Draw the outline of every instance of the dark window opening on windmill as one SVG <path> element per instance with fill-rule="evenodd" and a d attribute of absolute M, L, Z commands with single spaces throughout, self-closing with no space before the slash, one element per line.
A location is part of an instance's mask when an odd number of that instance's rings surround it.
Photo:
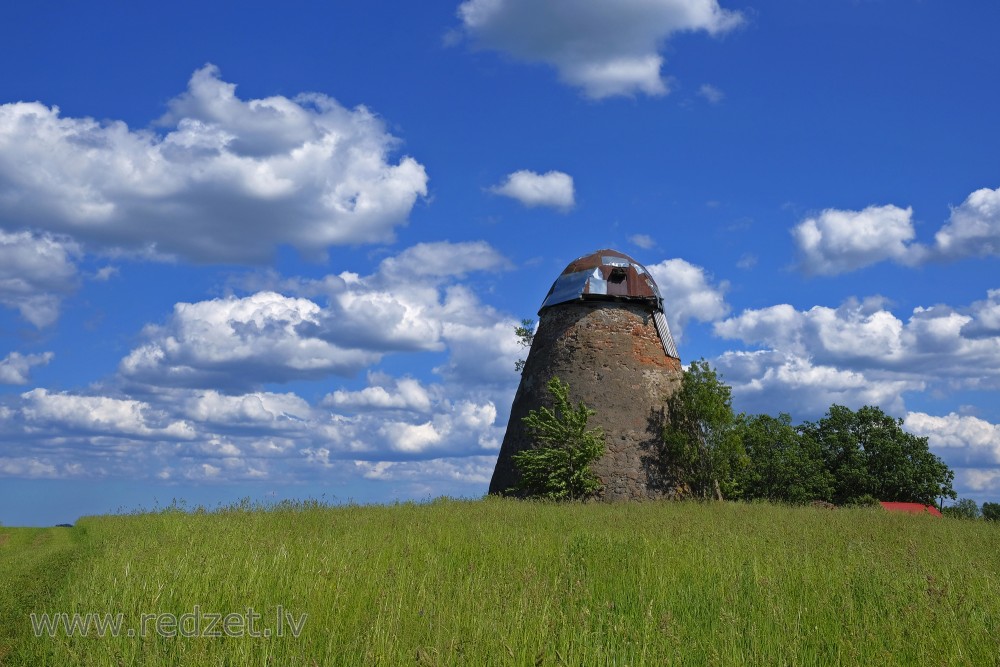
<path fill-rule="evenodd" d="M 628 276 L 626 268 L 622 267 L 614 267 L 610 272 L 607 278 L 607 294 L 617 296 L 629 296 L 628 283 Z"/>

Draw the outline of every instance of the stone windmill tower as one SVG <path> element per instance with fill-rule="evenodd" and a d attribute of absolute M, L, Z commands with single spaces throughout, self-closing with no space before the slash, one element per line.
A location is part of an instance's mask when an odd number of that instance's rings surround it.
<path fill-rule="evenodd" d="M 677 492 L 656 456 L 667 398 L 678 388 L 682 375 L 680 360 L 663 312 L 661 294 L 648 270 L 629 256 L 614 250 L 600 250 L 572 261 L 554 282 L 539 311 L 539 323 L 522 374 L 489 490 L 491 494 L 511 493 L 519 478 L 511 456 L 533 445 L 521 419 L 531 410 L 552 403 L 545 384 L 555 375 L 569 384 L 572 404 L 582 401 L 596 412 L 589 425 L 602 427 L 606 438 L 606 454 L 591 467 L 603 484 L 603 498 L 610 500 L 671 497 Z"/>

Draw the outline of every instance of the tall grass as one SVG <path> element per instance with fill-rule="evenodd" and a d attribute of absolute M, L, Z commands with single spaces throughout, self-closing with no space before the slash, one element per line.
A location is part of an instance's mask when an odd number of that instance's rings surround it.
<path fill-rule="evenodd" d="M 60 586 L 17 612 L 122 612 L 125 628 L 138 628 L 140 613 L 243 612 L 251 606 L 273 630 L 277 608 L 307 616 L 301 636 L 194 638 L 172 637 L 33 637 L 25 617 L 6 664 L 57 665 L 664 665 L 940 665 L 997 665 L 1000 644 L 1000 528 L 986 523 L 889 514 L 879 510 L 824 510 L 724 503 L 550 504 L 490 499 L 387 506 L 238 508 L 209 513 L 166 512 L 85 518 L 73 530 L 77 551 Z"/>

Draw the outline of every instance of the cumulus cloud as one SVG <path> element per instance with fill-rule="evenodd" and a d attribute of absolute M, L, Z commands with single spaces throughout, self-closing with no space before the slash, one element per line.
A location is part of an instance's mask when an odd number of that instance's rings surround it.
<path fill-rule="evenodd" d="M 973 303 L 971 309 L 972 319 L 963 324 L 960 333 L 964 336 L 972 338 L 993 337 L 1000 336 L 1000 289 L 993 289 L 988 291 L 988 299 Z"/>
<path fill-rule="evenodd" d="M 80 395 L 62 392 L 52 393 L 45 389 L 39 388 L 22 394 L 23 406 L 21 413 L 31 428 L 57 431 L 61 433 L 73 433 L 104 434 L 134 438 L 163 437 L 173 439 L 189 439 L 194 437 L 195 433 L 191 425 L 181 420 L 171 420 L 163 413 L 154 409 L 150 404 L 142 401 L 101 396 Z"/>
<path fill-rule="evenodd" d="M 901 392 L 924 389 L 925 383 L 918 379 L 898 379 L 815 363 L 809 357 L 779 350 L 759 350 L 755 351 L 730 351 L 716 358 L 713 364 L 733 390 L 736 408 L 741 411 L 767 413 L 788 412 L 802 418 L 813 418 L 819 416 L 834 403 L 856 408 L 865 405 L 879 405 L 889 411 L 899 413 L 903 408 Z"/>
<path fill-rule="evenodd" d="M 419 484 L 423 488 L 433 489 L 440 488 L 436 485 L 443 481 L 451 481 L 482 486 L 489 484 L 495 465 L 495 456 L 470 456 L 459 458 L 441 458 L 423 461 L 391 461 L 377 462 L 357 461 L 355 466 L 365 479 L 398 482 L 403 481 Z"/>
<path fill-rule="evenodd" d="M 432 405 L 432 394 L 416 379 L 408 377 L 393 379 L 385 375 L 369 373 L 370 386 L 358 391 L 350 391 L 339 389 L 327 395 L 322 401 L 322 405 L 342 410 L 354 411 L 377 410 L 405 410 L 423 414 L 429 413 Z"/>
<path fill-rule="evenodd" d="M 664 309 L 673 335 L 678 341 L 682 338 L 683 327 L 692 319 L 704 322 L 711 322 L 727 315 L 730 309 L 725 300 L 725 292 L 728 288 L 728 283 L 724 281 L 715 285 L 711 284 L 710 279 L 704 268 L 678 258 L 663 261 L 646 267 L 659 288 L 664 300 Z"/>
<path fill-rule="evenodd" d="M 816 369 L 828 369 L 834 376 L 816 381 L 812 394 L 828 402 L 828 386 L 842 385 L 850 391 L 837 401 L 856 407 L 870 401 L 902 411 L 902 392 L 936 388 L 989 390 L 1000 388 L 1000 332 L 992 329 L 998 295 L 991 291 L 990 298 L 962 308 L 943 305 L 915 308 L 905 321 L 889 311 L 883 299 L 848 300 L 838 308 L 818 306 L 803 311 L 786 304 L 750 310 L 714 324 L 715 335 L 765 348 L 746 352 L 733 352 L 718 359 L 735 375 L 734 393 L 749 396 L 755 391 L 770 398 L 774 404 L 798 404 L 807 383 L 800 381 L 804 369 L 817 378 Z"/>
<path fill-rule="evenodd" d="M 385 259 L 380 263 L 378 271 L 382 276 L 391 279 L 433 279 L 462 277 L 469 273 L 479 271 L 498 271 L 510 268 L 510 262 L 490 245 L 484 241 L 455 243 L 447 242 L 433 242 L 419 243 L 406 249 L 399 254 Z"/>
<path fill-rule="evenodd" d="M 805 219 L 792 230 L 800 255 L 800 268 L 807 274 L 832 275 L 858 269 L 889 259 L 903 263 L 911 263 L 918 259 L 919 249 L 911 244 L 915 236 L 911 209 L 888 206 L 870 206 L 861 211 L 826 209 L 816 216 Z"/>
<path fill-rule="evenodd" d="M 936 377 L 957 382 L 966 387 L 983 387 L 983 382 L 996 383 L 1000 378 L 1000 335 L 970 337 L 962 332 L 982 321 L 982 314 L 992 317 L 991 301 L 981 302 L 959 309 L 944 305 L 915 308 L 905 322 L 885 308 L 884 301 L 876 298 L 863 301 L 849 300 L 836 309 L 822 306 L 800 311 L 787 304 L 745 311 L 739 315 L 715 324 L 715 333 L 723 338 L 737 339 L 749 344 L 759 344 L 812 359 L 820 363 L 911 374 L 922 377 L 933 373 Z"/>
<path fill-rule="evenodd" d="M 669 91 L 661 71 L 664 59 L 659 54 L 663 42 L 678 32 L 705 31 L 713 35 L 727 33 L 742 22 L 742 14 L 722 9 L 716 0 L 591 0 L 585 3 L 563 0 L 541 3 L 524 0 L 468 0 L 459 6 L 458 13 L 465 30 L 480 47 L 507 52 L 520 60 L 546 63 L 555 67 L 564 83 L 581 88 L 591 98 L 636 94 L 662 95 Z"/>
<path fill-rule="evenodd" d="M 312 415 L 312 408 L 305 400 L 292 393 L 279 394 L 270 392 L 256 392 L 238 395 L 226 395 L 214 390 L 186 394 L 181 409 L 181 414 L 187 419 L 202 423 L 226 426 L 233 425 L 245 426 L 250 425 L 256 430 L 263 425 L 279 425 L 286 421 L 296 422 L 309 419 Z"/>
<path fill-rule="evenodd" d="M 321 307 L 308 299 L 288 297 L 272 292 L 260 292 L 243 298 L 229 297 L 194 303 L 178 303 L 166 325 L 146 327 L 148 342 L 135 349 L 121 361 L 119 372 L 129 380 L 169 386 L 214 387 L 252 386 L 262 383 L 322 377 L 331 374 L 349 375 L 378 360 L 379 354 L 369 351 L 336 346 L 310 333 L 320 321 Z"/>
<path fill-rule="evenodd" d="M 521 352 L 514 335 L 515 319 L 482 303 L 462 278 L 472 272 L 503 270 L 510 262 L 485 243 L 419 244 L 383 260 L 373 274 L 363 276 L 346 272 L 317 279 L 286 279 L 269 273 L 257 277 L 260 288 L 245 296 L 233 295 L 176 306 L 165 322 L 144 329 L 144 341 L 122 359 L 116 376 L 85 391 L 63 392 L 36 389 L 0 403 L 0 441 L 6 446 L 0 474 L 143 478 L 217 483 L 238 480 L 287 481 L 346 478 L 380 468 L 389 483 L 409 484 L 405 472 L 428 460 L 450 461 L 437 493 L 479 485 L 463 457 L 494 457 L 503 434 L 504 409 L 509 406 L 518 378 L 512 367 Z M 348 373 L 357 354 L 368 367 L 388 353 L 432 352 L 438 381 L 432 383 L 372 370 L 366 387 L 332 386 L 324 398 L 307 400 L 297 393 L 267 391 L 265 383 L 322 378 Z M 287 295 L 266 288 L 280 285 Z"/>
<path fill-rule="evenodd" d="M 1000 255 L 1000 188 L 992 190 L 984 188 L 971 193 L 962 204 L 952 210 L 949 220 L 935 235 L 935 253 L 941 257 L 949 259 L 973 256 L 990 256 Z"/>
<path fill-rule="evenodd" d="M 166 323 L 145 327 L 145 342 L 130 352 L 119 364 L 119 375 L 133 383 L 157 386 L 217 388 L 232 392 L 256 389 L 263 383 L 316 379 L 332 375 L 351 376 L 393 352 L 450 351 L 441 373 L 453 377 L 496 378 L 504 384 L 518 352 L 514 335 L 514 319 L 482 304 L 473 291 L 455 281 L 471 272 L 506 269 L 510 262 L 484 242 L 448 243 L 421 243 L 383 260 L 374 274 L 363 276 L 348 272 L 311 281 L 285 280 L 271 274 L 250 281 L 257 287 L 280 287 L 293 293 L 304 292 L 324 300 L 288 296 L 266 288 L 244 297 L 230 296 L 194 303 L 178 303 Z M 471 341 L 488 346 L 470 352 Z M 484 361 L 481 349 L 491 349 L 491 356 Z"/>
<path fill-rule="evenodd" d="M 0 106 L 0 220 L 67 235 L 99 245 L 179 256 L 202 262 L 265 262 L 279 245 L 288 244 L 309 255 L 321 255 L 329 246 L 392 241 L 395 227 L 404 224 L 417 198 L 426 194 L 427 175 L 422 165 L 409 156 L 394 162 L 389 157 L 399 143 L 372 112 L 363 107 L 348 110 L 329 97 L 318 94 L 245 100 L 236 97 L 235 85 L 221 80 L 218 69 L 209 65 L 193 73 L 186 92 L 170 102 L 159 131 L 130 129 L 124 122 L 64 117 L 57 108 L 25 101 Z"/>
<path fill-rule="evenodd" d="M 833 275 L 858 269 L 888 260 L 905 265 L 917 265 L 934 261 L 950 261 L 968 257 L 1000 255 L 1000 188 L 993 190 L 984 188 L 971 193 L 960 206 L 953 208 L 948 220 L 935 235 L 934 245 L 916 244 L 911 208 L 901 208 L 893 205 L 870 206 L 861 211 L 826 209 L 818 215 L 805 219 L 791 230 L 800 256 L 800 267 L 806 274 Z"/>
<path fill-rule="evenodd" d="M 0 384 L 28 384 L 30 369 L 35 366 L 47 365 L 55 355 L 51 352 L 23 355 L 15 351 L 10 353 L 4 359 L 0 360 Z"/>
<path fill-rule="evenodd" d="M 37 327 L 49 326 L 57 320 L 62 299 L 78 287 L 78 277 L 75 261 L 81 252 L 76 243 L 66 237 L 25 231 L 9 233 L 0 230 L 0 304 L 18 310 L 22 317 Z M 0 193 L 3 191 L 2 176 L 0 176 Z M 0 194 L 0 209 L 5 198 Z M 0 150 L 0 163 L 5 159 Z"/>
<path fill-rule="evenodd" d="M 963 467 L 1000 467 L 1000 426 L 974 416 L 951 413 L 945 416 L 934 416 L 920 412 L 908 412 L 904 421 L 905 429 L 916 435 L 928 438 L 929 445 L 951 465 Z"/>
<path fill-rule="evenodd" d="M 460 458 L 495 457 L 503 433 L 493 401 L 472 398 L 459 387 L 427 386 L 411 378 L 372 373 L 370 386 L 360 391 L 337 390 L 313 405 L 295 393 L 254 392 L 226 394 L 213 390 L 170 388 L 149 393 L 143 400 L 127 396 L 111 396 L 96 390 L 87 393 L 51 392 L 41 388 L 26 392 L 3 407 L 0 435 L 5 451 L 0 460 L 0 476 L 37 477 L 120 477 L 221 482 L 268 479 L 278 481 L 311 480 L 333 474 L 358 475 L 359 465 L 391 467 L 392 462 L 448 458 L 456 469 L 469 467 Z"/>
<path fill-rule="evenodd" d="M 491 192 L 512 198 L 517 200 L 527 207 L 548 206 L 566 211 L 574 206 L 574 185 L 572 177 L 565 173 L 557 171 L 549 171 L 544 174 L 540 174 L 527 170 L 519 170 L 508 175 L 504 182 L 491 188 Z"/>
<path fill-rule="evenodd" d="M 956 490 L 963 496 L 971 494 L 987 500 L 993 500 L 1000 491 L 1000 426 L 974 416 L 951 413 L 945 416 L 935 416 L 920 412 L 908 412 L 905 418 L 904 428 L 918 436 L 927 437 L 931 449 L 956 471 Z"/>

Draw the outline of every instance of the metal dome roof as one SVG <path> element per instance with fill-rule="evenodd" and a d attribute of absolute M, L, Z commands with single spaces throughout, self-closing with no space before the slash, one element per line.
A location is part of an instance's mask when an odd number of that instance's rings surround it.
<path fill-rule="evenodd" d="M 636 302 L 648 304 L 653 314 L 656 328 L 667 355 L 675 358 L 679 357 L 664 315 L 662 306 L 663 300 L 655 281 L 644 266 L 626 254 L 610 249 L 602 249 L 576 259 L 570 263 L 552 285 L 539 311 L 539 316 L 547 308 L 559 304 L 576 301 L 607 300 Z"/>

